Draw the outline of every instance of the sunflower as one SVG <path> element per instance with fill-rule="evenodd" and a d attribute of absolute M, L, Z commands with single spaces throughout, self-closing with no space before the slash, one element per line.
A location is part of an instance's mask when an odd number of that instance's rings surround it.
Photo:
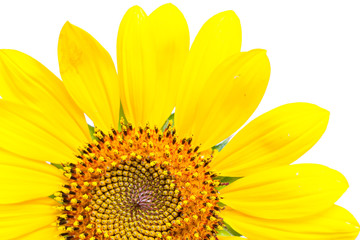
<path fill-rule="evenodd" d="M 232 11 L 218 13 L 204 24 L 189 51 L 189 31 L 182 13 L 173 5 L 165 4 L 148 16 L 138 5 L 128 10 L 120 24 L 117 43 L 117 72 L 109 54 L 96 40 L 83 30 L 67 22 L 61 30 L 58 47 L 61 81 L 41 64 L 23 53 L 12 50 L 1 50 L 0 55 L 0 126 L 0 165 L 0 239 L 84 239 L 88 240 L 139 239 L 145 240 L 166 239 L 242 239 L 242 235 L 251 240 L 278 239 L 348 240 L 355 239 L 359 232 L 359 224 L 348 211 L 334 204 L 348 187 L 347 181 L 339 172 L 318 164 L 290 164 L 312 147 L 325 131 L 329 117 L 329 112 L 315 105 L 307 103 L 286 104 L 264 114 L 252 121 L 234 136 L 230 142 L 228 137 L 243 125 L 258 106 L 267 86 L 271 67 L 265 51 L 260 49 L 240 53 L 241 31 L 239 19 Z M 85 113 L 93 121 L 95 128 L 86 124 Z"/>

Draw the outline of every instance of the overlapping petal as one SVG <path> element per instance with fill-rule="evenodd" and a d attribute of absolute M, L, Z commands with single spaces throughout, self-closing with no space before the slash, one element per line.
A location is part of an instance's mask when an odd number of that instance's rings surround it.
<path fill-rule="evenodd" d="M 277 240 L 281 239 L 292 240 L 301 240 L 305 239 L 310 240 L 355 240 L 359 233 L 359 224 L 353 216 L 348 211 L 341 207 L 337 206 L 334 206 L 329 209 L 314 216 L 297 219 L 276 220 L 272 219 L 263 219 L 249 216 L 233 209 L 227 207 L 221 214 L 225 221 L 231 225 L 234 229 L 244 235 L 250 240 Z"/>
<path fill-rule="evenodd" d="M 338 200 L 348 187 L 348 183 L 342 174 L 334 170 L 324 166 L 316 164 L 297 164 L 295 165 L 285 166 L 274 168 L 250 175 L 236 181 L 229 186 L 221 190 L 222 202 L 234 209 L 250 216 L 271 219 L 287 219 L 304 217 L 316 214 L 329 208 Z"/>
<path fill-rule="evenodd" d="M 54 222 L 58 213 L 54 207 L 56 202 L 48 197 L 39 199 L 21 203 L 17 204 L 0 205 L 0 236 L 4 239 L 32 239 L 25 236 L 27 235 L 38 236 L 36 237 L 44 236 L 51 237 L 49 238 L 31 238 L 34 239 L 56 239 L 56 235 L 50 235 L 48 231 L 43 229 L 48 226 Z M 42 234 L 34 233 L 40 230 Z M 51 228 L 52 232 L 54 233 L 54 228 Z M 44 235 L 46 232 L 48 235 Z"/>
<path fill-rule="evenodd" d="M 55 192 L 60 190 L 62 185 L 66 183 L 60 171 L 54 167 L 49 165 L 47 169 L 44 162 L 44 166 L 37 164 L 37 170 L 29 169 L 22 167 L 0 164 L 1 171 L 0 178 L 0 204 L 7 204 L 16 203 L 20 202 L 39 198 L 49 196 Z"/>
<path fill-rule="evenodd" d="M 39 229 L 38 229 L 30 233 L 23 235 L 16 239 L 23 240 L 29 240 L 40 239 L 59 240 L 63 240 L 63 237 L 59 235 L 58 227 L 50 225 Z"/>
<path fill-rule="evenodd" d="M 58 48 L 58 54 L 60 69 L 60 74 L 69 93 L 78 105 L 93 121 L 96 126 L 104 130 L 108 130 L 112 127 L 117 128 L 119 118 L 120 104 L 119 81 L 114 64 L 108 52 L 89 34 L 83 30 L 67 22 L 63 27 L 60 34 Z"/>
<path fill-rule="evenodd" d="M 292 163 L 312 147 L 320 138 L 326 129 L 329 118 L 329 112 L 315 105 L 307 103 L 293 103 L 281 106 L 262 115 L 251 122 L 240 131 L 215 158 L 212 162 L 212 169 L 219 172 L 225 176 L 245 176 L 270 168 Z"/>
<path fill-rule="evenodd" d="M 180 87 L 176 103 L 176 107 L 175 122 L 177 126 L 178 133 L 183 136 L 192 134 L 192 122 L 198 108 L 200 99 L 199 95 L 207 85 L 209 77 L 216 67 L 226 59 L 240 51 L 241 43 L 241 28 L 239 19 L 233 11 L 227 11 L 218 14 L 209 19 L 203 26 L 196 37 L 191 47 L 189 55 L 185 65 Z"/>
<path fill-rule="evenodd" d="M 27 158 L 38 161 L 43 162 L 47 161 L 55 163 L 66 162 L 73 161 L 78 147 L 84 144 L 72 135 L 74 134 L 69 133 L 60 126 L 55 125 L 47 116 L 35 109 L 14 103 L 2 100 L 0 102 L 0 149 L 4 149 L 8 152 L 13 153 L 21 157 Z"/>
<path fill-rule="evenodd" d="M 49 120 L 54 122 L 54 124 L 61 127 L 65 131 L 71 134 L 81 142 L 90 140 L 88 129 L 83 112 L 78 108 L 66 90 L 62 82 L 44 66 L 36 60 L 25 54 L 18 51 L 4 49 L 0 51 L 0 94 L 3 99 L 23 104 L 35 108 L 49 116 Z"/>
<path fill-rule="evenodd" d="M 195 115 L 190 117 L 191 121 L 186 124 L 192 128 L 193 140 L 194 144 L 201 144 L 201 149 L 207 149 L 215 145 L 229 136 L 242 126 L 255 110 L 260 102 L 267 86 L 270 74 L 270 67 L 268 59 L 264 50 L 252 50 L 252 51 L 235 54 L 223 62 L 214 70 L 203 89 L 199 94 L 198 102 L 192 104 L 197 108 Z M 184 124 L 180 122 L 176 122 L 177 126 Z"/>
<path fill-rule="evenodd" d="M 182 71 L 189 49 L 189 33 L 187 25 L 183 15 L 173 4 L 164 4 L 147 17 L 145 13 L 140 7 L 136 6 L 128 10 L 121 23 L 119 29 L 117 48 L 117 54 L 120 83 L 121 99 L 124 111 L 129 121 L 135 124 L 144 126 L 147 122 L 161 127 L 174 108 L 177 89 Z"/>
<path fill-rule="evenodd" d="M 5 165 L 22 168 L 28 169 L 33 171 L 37 171 L 43 173 L 55 176 L 60 176 L 60 170 L 40 159 L 33 159 L 19 155 L 19 154 L 12 152 L 7 151 L 9 150 L 4 149 L 0 149 L 0 164 L 1 166 Z"/>
<path fill-rule="evenodd" d="M 218 236 L 216 237 L 220 240 L 242 240 L 247 238 L 245 238 L 234 236 Z"/>
<path fill-rule="evenodd" d="M 44 114 L 35 109 L 3 100 L 0 100 L 0 124 L 3 128 L 0 128 L 0 165 L 1 169 L 0 180 L 0 204 L 13 203 L 24 201 L 41 197 L 48 196 L 59 190 L 64 181 L 62 174 L 59 170 L 44 162 L 48 161 L 57 163 L 71 161 L 74 159 L 74 153 L 81 142 L 65 131 L 60 127 L 55 126 Z"/>
<path fill-rule="evenodd" d="M 90 35 L 76 26 L 66 23 L 61 31 L 58 48 L 60 69 L 64 84 L 38 62 L 26 55 L 16 51 L 0 50 L 0 94 L 6 101 L 0 100 L 0 235 L 10 239 L 59 239 L 59 232 L 51 225 L 56 219 L 55 201 L 46 197 L 57 191 L 65 181 L 61 171 L 44 162 L 48 161 L 56 163 L 74 161 L 75 149 L 90 139 L 84 119 L 84 111 L 102 131 L 118 126 L 120 103 L 120 98 L 128 120 L 139 127 L 147 124 L 161 126 L 176 105 L 175 121 L 177 132 L 181 137 L 192 136 L 194 144 L 205 150 L 225 139 L 239 128 L 252 114 L 262 98 L 268 83 L 271 66 L 264 50 L 241 51 L 241 29 L 239 20 L 233 12 L 229 11 L 218 14 L 204 24 L 189 52 L 189 32 L 183 14 L 172 4 L 165 4 L 148 16 L 140 7 L 135 6 L 128 11 L 120 25 L 117 45 L 118 75 L 108 52 Z M 353 216 L 343 208 L 333 205 L 348 187 L 346 179 L 335 170 L 317 164 L 304 164 L 285 166 L 298 158 L 314 145 L 325 131 L 329 116 L 327 111 L 311 104 L 297 103 L 282 106 L 261 116 L 240 131 L 212 163 L 212 169 L 225 175 L 246 176 L 221 190 L 222 202 L 228 205 L 220 216 L 236 230 L 251 240 L 299 239 L 322 240 L 354 240 L 359 232 L 359 224 Z M 220 240 L 245 239 L 238 237 L 219 237 Z"/>

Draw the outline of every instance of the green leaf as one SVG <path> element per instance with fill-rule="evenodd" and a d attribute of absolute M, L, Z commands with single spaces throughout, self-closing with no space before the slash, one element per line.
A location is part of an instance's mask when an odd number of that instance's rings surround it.
<path fill-rule="evenodd" d="M 232 137 L 231 135 L 230 137 L 229 137 L 218 144 L 212 147 L 213 150 L 217 150 L 219 152 L 225 147 Z"/>
<path fill-rule="evenodd" d="M 224 223 L 224 229 L 222 230 L 218 230 L 218 234 L 216 235 L 223 236 L 242 236 L 242 235 L 235 231 L 230 225 L 225 222 Z"/>
<path fill-rule="evenodd" d="M 167 127 L 170 121 L 170 119 L 173 123 L 172 125 L 174 126 L 174 113 L 172 113 L 168 118 L 164 124 L 161 129 L 162 131 L 166 131 L 165 130 Z"/>

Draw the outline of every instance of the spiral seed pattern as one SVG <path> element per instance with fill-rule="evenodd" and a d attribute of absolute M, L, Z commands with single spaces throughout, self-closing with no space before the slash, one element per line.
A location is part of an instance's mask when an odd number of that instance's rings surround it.
<path fill-rule="evenodd" d="M 164 239 L 168 240 L 193 239 L 206 239 L 215 240 L 217 231 L 224 224 L 219 216 L 219 194 L 216 188 L 220 183 L 213 179 L 216 175 L 209 171 L 209 164 L 212 158 L 211 152 L 199 152 L 199 147 L 191 145 L 192 139 L 188 138 L 179 139 L 171 125 L 163 132 L 155 127 L 133 128 L 131 124 L 121 123 L 121 131 L 112 130 L 107 134 L 96 128 L 94 142 L 85 145 L 79 149 L 80 154 L 76 156 L 77 160 L 63 165 L 64 174 L 68 179 L 68 184 L 64 185 L 62 190 L 54 194 L 56 200 L 62 204 L 58 207 L 61 212 L 56 222 L 63 238 L 67 240 L 74 239 L 99 240 L 131 239 L 150 240 Z"/>
<path fill-rule="evenodd" d="M 96 187 L 92 192 L 93 197 L 90 204 L 93 208 L 91 220 L 100 225 L 102 230 L 107 230 L 110 236 L 119 236 L 135 237 L 138 239 L 144 239 L 144 237 L 159 237 L 166 236 L 171 226 L 170 222 L 178 216 L 176 209 L 179 205 L 179 191 L 175 189 L 175 185 L 170 176 L 162 174 L 165 170 L 159 166 L 152 166 L 145 161 L 136 160 L 138 161 L 128 161 L 123 164 L 120 164 L 110 172 L 107 172 L 99 183 L 100 186 Z M 118 230 L 120 226 L 126 226 L 122 229 Z"/>

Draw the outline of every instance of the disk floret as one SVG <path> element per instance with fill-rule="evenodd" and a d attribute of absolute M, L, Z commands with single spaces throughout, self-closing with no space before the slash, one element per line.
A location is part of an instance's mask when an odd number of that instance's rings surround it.
<path fill-rule="evenodd" d="M 222 220 L 218 216 L 220 210 L 218 206 L 219 198 L 216 188 L 220 183 L 212 178 L 216 176 L 210 171 L 208 165 L 212 158 L 211 153 L 199 152 L 199 147 L 191 144 L 192 138 L 179 139 L 174 128 L 169 125 L 163 132 L 155 127 L 134 128 L 131 124 L 122 124 L 121 131 L 113 130 L 107 133 L 95 128 L 96 140 L 81 147 L 77 160 L 63 166 L 64 174 L 68 179 L 68 184 L 64 185 L 62 191 L 55 193 L 55 198 L 60 204 L 59 209 L 62 213 L 58 217 L 57 223 L 62 236 L 66 239 L 141 239 L 145 240 L 166 239 L 216 239 L 216 229 L 222 225 Z"/>

